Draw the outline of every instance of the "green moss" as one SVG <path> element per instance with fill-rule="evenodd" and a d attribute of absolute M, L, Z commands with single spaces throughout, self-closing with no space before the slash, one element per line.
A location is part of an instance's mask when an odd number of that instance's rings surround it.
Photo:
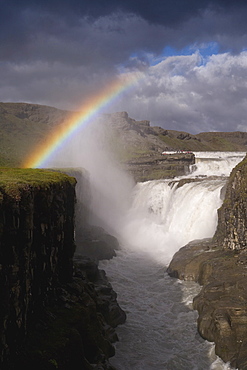
<path fill-rule="evenodd" d="M 27 191 L 35 187 L 45 188 L 49 188 L 52 184 L 61 184 L 65 182 L 69 182 L 70 184 L 75 185 L 76 181 L 74 178 L 59 172 L 41 169 L 32 169 L 10 168 L 0 168 L 0 192 L 6 194 L 11 197 L 17 199 L 22 191 Z"/>

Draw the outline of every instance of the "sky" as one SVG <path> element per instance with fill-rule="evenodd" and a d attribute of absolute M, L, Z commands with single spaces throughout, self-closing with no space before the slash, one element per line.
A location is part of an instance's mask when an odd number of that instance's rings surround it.
<path fill-rule="evenodd" d="M 88 97 L 96 94 L 115 79 L 131 75 L 137 76 L 136 82 L 122 93 L 106 108 L 109 113 L 117 111 L 127 111 L 129 116 L 137 120 L 150 120 L 151 124 L 160 126 L 164 128 L 196 133 L 208 131 L 247 131 L 247 0 L 151 0 L 0 0 L 0 102 L 24 102 L 47 105 L 67 110 L 80 110 Z"/>

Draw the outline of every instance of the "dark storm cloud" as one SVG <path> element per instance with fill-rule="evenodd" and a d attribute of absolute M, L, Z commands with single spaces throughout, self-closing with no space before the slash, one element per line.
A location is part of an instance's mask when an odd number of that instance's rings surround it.
<path fill-rule="evenodd" d="M 164 26 L 173 29 L 181 28 L 183 24 L 191 19 L 198 17 L 203 22 L 205 16 L 205 12 L 210 11 L 209 15 L 214 17 L 216 13 L 219 17 L 232 20 L 222 31 L 221 26 L 223 25 L 217 22 L 211 22 L 209 27 L 200 27 L 196 33 L 191 33 L 187 28 L 187 34 L 191 39 L 195 39 L 199 36 L 208 33 L 236 34 L 240 35 L 246 33 L 247 27 L 246 19 L 247 11 L 247 3 L 243 0 L 232 1 L 228 0 L 188 0 L 171 0 L 167 1 L 161 0 L 146 1 L 140 0 L 117 1 L 111 0 L 104 1 L 100 0 L 51 0 L 10 0 L 2 3 L 0 15 L 1 27 L 3 31 L 2 35 L 11 41 L 15 37 L 19 42 L 22 38 L 24 42 L 30 35 L 30 31 L 37 32 L 45 28 L 47 32 L 51 31 L 59 33 L 59 29 L 55 30 L 51 20 L 53 17 L 63 19 L 63 22 L 70 27 L 82 18 L 87 17 L 94 19 L 120 12 L 124 18 L 124 14 L 132 14 L 145 20 L 150 23 Z"/>
<path fill-rule="evenodd" d="M 235 51 L 240 51 L 247 46 L 247 24 L 246 20 L 247 12 L 247 5 L 245 1 L 210 0 L 172 0 L 168 1 L 160 0 L 147 1 L 139 0 L 131 1 L 115 0 L 81 0 L 10 0 L 2 1 L 0 15 L 1 30 L 0 35 L 0 57 L 1 61 L 36 60 L 65 60 L 70 57 L 70 63 L 90 64 L 99 62 L 99 55 L 102 63 L 114 65 L 126 61 L 133 51 L 146 50 L 159 54 L 166 44 L 181 49 L 189 43 L 198 43 L 215 39 L 224 50 L 231 49 Z"/>
<path fill-rule="evenodd" d="M 246 64 L 247 54 L 240 55 L 241 51 L 247 47 L 247 1 L 210 0 L 155 0 L 151 1 L 141 0 L 80 0 L 0 0 L 0 101 L 23 101 L 51 105 L 66 109 L 77 109 L 85 97 L 97 91 L 113 78 L 121 73 L 138 70 L 146 75 L 145 81 L 130 99 L 126 96 L 119 106 L 120 110 L 130 111 L 134 118 L 150 119 L 153 123 L 189 131 L 220 130 L 238 127 L 244 130 L 246 126 L 245 118 L 247 114 L 245 110 L 246 82 L 247 69 Z M 198 52 L 187 58 L 169 58 L 165 61 L 162 55 L 164 47 L 168 45 L 179 50 L 190 45 L 194 51 L 213 41 L 217 44 L 221 52 L 228 51 L 236 55 L 236 59 L 228 57 L 218 58 L 216 63 L 204 61 L 205 65 L 200 66 L 201 58 Z M 231 73 L 230 63 L 235 65 L 241 75 Z M 236 105 L 230 110 L 231 102 Z M 207 77 L 202 80 L 203 72 Z M 139 115 L 140 110 L 144 116 Z"/>
<path fill-rule="evenodd" d="M 120 11 L 137 14 L 148 21 L 165 25 L 173 23 L 177 23 L 196 15 L 208 7 L 216 9 L 220 11 L 228 11 L 232 12 L 235 9 L 246 5 L 246 0 L 200 0 L 202 1 L 194 0 L 155 0 L 151 1 L 143 0 L 85 0 L 21 0 L 10 0 L 2 6 L 9 11 L 18 12 L 22 9 L 28 8 L 69 15 L 74 14 L 82 16 L 88 15 L 94 17 L 104 16 L 114 12 Z"/>

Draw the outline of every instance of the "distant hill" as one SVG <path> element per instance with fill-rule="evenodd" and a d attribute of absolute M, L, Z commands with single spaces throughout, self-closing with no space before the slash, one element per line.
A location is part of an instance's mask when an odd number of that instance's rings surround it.
<path fill-rule="evenodd" d="M 109 144 L 120 160 L 126 162 L 140 158 L 147 157 L 154 157 L 161 155 L 162 151 L 171 150 L 200 151 L 246 151 L 247 147 L 247 132 L 225 132 L 202 133 L 194 135 L 184 132 L 163 129 L 163 128 L 150 126 L 149 121 L 137 121 L 129 117 L 125 111 L 120 113 L 108 114 L 103 115 L 102 119 L 106 128 L 109 132 Z M 73 112 L 62 110 L 51 107 L 34 104 L 20 103 L 0 103 L 0 166 L 20 166 L 26 156 L 57 126 L 64 123 Z"/>
<path fill-rule="evenodd" d="M 23 160 L 39 142 L 41 142 L 50 131 L 57 125 L 64 122 L 71 113 L 54 108 L 40 105 L 21 103 L 0 103 L 0 166 L 20 166 Z"/>
<path fill-rule="evenodd" d="M 186 132 L 171 130 L 166 130 L 160 127 L 154 127 L 150 126 L 149 121 L 137 121 L 129 117 L 126 112 L 121 112 L 108 115 L 105 116 L 105 124 L 114 129 L 115 135 L 114 140 L 115 146 L 122 150 L 122 155 L 123 161 L 145 156 L 152 156 L 162 152 L 171 150 L 180 151 L 247 151 L 247 132 L 209 132 L 193 135 Z"/>

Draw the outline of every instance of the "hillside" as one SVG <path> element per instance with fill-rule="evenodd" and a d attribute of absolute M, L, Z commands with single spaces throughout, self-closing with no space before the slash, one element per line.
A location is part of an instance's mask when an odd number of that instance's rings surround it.
<path fill-rule="evenodd" d="M 20 166 L 25 156 L 40 142 L 45 138 L 54 127 L 65 121 L 69 114 L 68 112 L 45 106 L 22 103 L 0 103 L 0 166 Z"/>
<path fill-rule="evenodd" d="M 129 117 L 125 111 L 120 113 L 108 114 L 103 115 L 102 120 L 107 130 L 107 133 L 111 133 L 108 138 L 108 143 L 118 158 L 124 163 L 134 161 L 142 160 L 145 158 L 160 159 L 162 151 L 171 150 L 200 151 L 246 151 L 247 145 L 247 132 L 225 132 L 202 133 L 194 135 L 184 132 L 163 129 L 163 128 L 150 126 L 149 121 L 137 121 Z M 0 103 L 0 165 L 9 166 L 20 166 L 26 156 L 58 125 L 65 123 L 72 112 L 61 110 L 54 108 L 35 104 L 19 103 Z"/>
<path fill-rule="evenodd" d="M 121 154 L 123 162 L 135 159 L 145 156 L 155 156 L 165 151 L 173 150 L 178 151 L 246 151 L 247 145 L 247 132 L 209 132 L 193 135 L 186 132 L 171 130 L 166 130 L 160 127 L 150 126 L 149 121 L 137 121 L 129 117 L 126 112 L 113 113 L 105 116 L 105 124 L 114 128 L 114 150 Z"/>

